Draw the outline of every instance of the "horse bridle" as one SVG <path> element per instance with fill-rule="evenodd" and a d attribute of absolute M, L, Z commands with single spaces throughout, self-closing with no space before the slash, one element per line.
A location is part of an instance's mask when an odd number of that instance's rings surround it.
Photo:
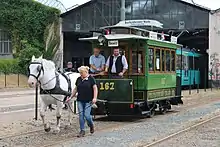
<path fill-rule="evenodd" d="M 42 71 L 44 75 L 44 71 L 43 64 L 39 62 L 31 62 L 28 68 L 28 76 L 34 76 L 32 77 L 36 78 L 37 82 L 38 81 L 40 80 L 38 79 Z M 30 69 L 29 68 L 31 64 L 38 64 L 37 70 L 38 72 L 38 74 L 36 75 L 30 73 Z"/>

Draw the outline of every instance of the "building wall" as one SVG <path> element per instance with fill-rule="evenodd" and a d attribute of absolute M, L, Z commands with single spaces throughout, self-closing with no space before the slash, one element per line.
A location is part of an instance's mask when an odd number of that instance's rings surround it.
<path fill-rule="evenodd" d="M 209 15 L 207 10 L 189 5 L 175 0 L 126 0 L 126 20 L 145 19 L 153 19 L 158 21 L 164 24 L 164 29 L 185 29 L 204 28 L 208 28 L 208 23 Z M 81 7 L 71 11 L 68 15 L 63 16 L 64 23 L 63 24 L 63 31 L 84 31 L 93 30 L 103 26 L 110 25 L 114 25 L 120 21 L 120 9 L 121 5 L 120 0 L 107 0 L 109 1 L 101 0 L 96 0 L 96 1 L 88 3 Z"/>
<path fill-rule="evenodd" d="M 220 76 L 218 76 L 220 72 L 220 11 L 217 12 L 213 14 L 210 13 L 209 22 L 209 72 L 210 74 L 213 73 L 212 79 L 210 75 L 209 78 L 209 79 L 216 80 L 220 80 Z"/>

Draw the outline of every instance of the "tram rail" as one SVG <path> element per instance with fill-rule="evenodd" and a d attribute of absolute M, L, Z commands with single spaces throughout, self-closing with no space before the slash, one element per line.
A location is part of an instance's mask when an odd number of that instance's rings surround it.
<path fill-rule="evenodd" d="M 183 133 L 196 128 L 204 124 L 208 123 L 213 120 L 220 118 L 220 114 L 216 115 L 218 116 L 214 116 L 212 117 L 197 123 L 190 126 L 177 132 L 171 134 L 163 138 L 150 143 L 151 144 L 147 144 L 138 146 L 139 147 L 151 147 L 163 142 L 164 142 L 172 138 L 182 134 Z"/>

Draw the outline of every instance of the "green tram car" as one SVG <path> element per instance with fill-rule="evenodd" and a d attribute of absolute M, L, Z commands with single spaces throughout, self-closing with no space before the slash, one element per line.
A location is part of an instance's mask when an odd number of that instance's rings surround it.
<path fill-rule="evenodd" d="M 98 97 L 99 101 L 97 103 L 98 108 L 92 110 L 92 115 L 105 115 L 112 116 L 137 115 L 150 117 L 154 115 L 156 110 L 164 114 L 167 110 L 171 109 L 171 105 L 183 104 L 181 97 L 181 88 L 180 77 L 176 77 L 176 50 L 182 46 L 177 44 L 177 38 L 173 36 L 163 34 L 134 27 L 114 26 L 108 26 L 106 27 L 102 27 L 103 32 L 107 30 L 107 34 L 103 33 L 99 35 L 87 38 L 78 38 L 82 41 L 90 41 L 93 45 L 93 47 L 99 47 L 102 53 L 106 58 L 113 53 L 113 48 L 119 48 L 122 54 L 126 57 L 128 64 L 128 69 L 122 79 L 111 79 L 107 73 L 102 73 L 99 75 L 95 76 L 97 83 L 99 92 Z"/>

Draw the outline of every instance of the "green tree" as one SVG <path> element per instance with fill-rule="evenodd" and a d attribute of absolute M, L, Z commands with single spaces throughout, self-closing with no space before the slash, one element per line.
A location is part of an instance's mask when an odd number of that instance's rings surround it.
<path fill-rule="evenodd" d="M 38 57 L 42 55 L 42 54 L 41 50 L 40 52 L 38 48 L 32 46 L 25 41 L 22 41 L 23 45 L 23 49 L 20 52 L 18 56 L 18 63 L 20 70 L 22 74 L 27 74 L 27 69 L 31 61 L 32 56 L 35 55 L 33 56 Z"/>
<path fill-rule="evenodd" d="M 9 30 L 10 34 L 12 38 L 13 48 L 13 53 L 17 52 L 18 54 L 21 49 L 22 49 L 22 45 L 21 40 L 25 40 L 34 47 L 39 49 L 40 51 L 44 51 L 45 45 L 44 38 L 44 34 L 47 27 L 55 22 L 59 21 L 60 12 L 58 9 L 46 6 L 40 3 L 33 0 L 0 0 L 0 25 L 8 30 Z"/>

